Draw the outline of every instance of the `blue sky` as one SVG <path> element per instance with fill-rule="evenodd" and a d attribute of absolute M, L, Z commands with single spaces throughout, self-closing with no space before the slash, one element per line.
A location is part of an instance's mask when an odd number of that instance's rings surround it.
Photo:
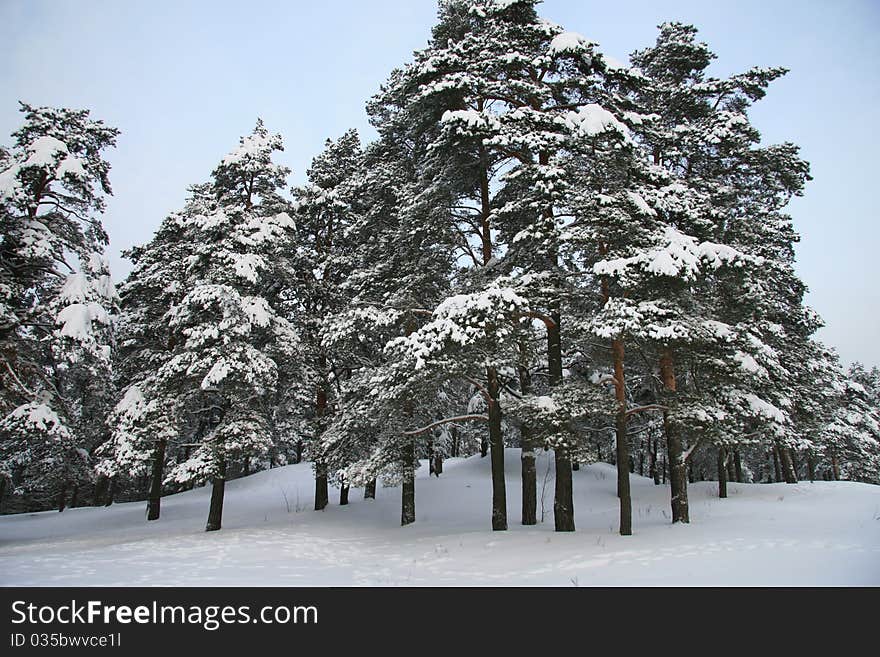
<path fill-rule="evenodd" d="M 122 130 L 117 149 L 109 154 L 114 193 L 105 216 L 117 278 L 129 270 L 119 251 L 148 239 L 164 215 L 182 205 L 187 185 L 205 180 L 217 162 L 260 117 L 285 138 L 284 162 L 294 170 L 290 182 L 298 182 L 327 137 L 337 137 L 351 126 L 372 137 L 363 106 L 391 71 L 426 43 L 436 15 L 435 0 L 209 1 L 1 0 L 0 15 L 0 143 L 20 124 L 17 102 L 83 108 Z M 818 337 L 837 348 L 844 360 L 880 365 L 880 227 L 874 194 L 877 190 L 875 162 L 880 143 L 875 123 L 880 102 L 880 3 L 875 0 L 746 0 L 719 2 L 700 0 L 544 0 L 540 14 L 601 44 L 604 51 L 622 60 L 633 50 L 653 43 L 660 21 L 678 20 L 694 24 L 718 57 L 711 70 L 720 76 L 758 65 L 782 65 L 792 69 L 750 113 L 766 142 L 794 141 L 811 164 L 814 179 L 789 208 L 802 239 L 797 249 L 797 270 L 810 288 L 808 301 L 827 321 Z"/>

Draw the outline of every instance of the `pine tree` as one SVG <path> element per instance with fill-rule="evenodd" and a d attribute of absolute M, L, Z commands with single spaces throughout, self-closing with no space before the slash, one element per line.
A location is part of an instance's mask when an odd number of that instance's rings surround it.
<path fill-rule="evenodd" d="M 118 323 L 118 347 L 115 360 L 115 376 L 122 394 L 107 422 L 111 438 L 100 450 L 99 474 L 108 479 L 122 476 L 132 478 L 150 475 L 147 520 L 158 520 L 166 464 L 172 456 L 172 446 L 187 427 L 186 413 L 178 401 L 187 390 L 160 382 L 158 374 L 171 358 L 176 337 L 169 327 L 172 309 L 181 302 L 185 294 L 186 263 L 193 252 L 194 235 L 190 225 L 191 218 L 198 216 L 210 202 L 212 191 L 209 184 L 191 187 L 191 197 L 184 209 L 165 218 L 149 243 L 132 248 L 125 254 L 133 263 L 132 271 L 121 287 L 121 311 Z"/>
<path fill-rule="evenodd" d="M 336 404 L 334 390 L 338 390 L 349 369 L 339 355 L 327 349 L 321 341 L 322 326 L 330 316 L 345 308 L 349 300 L 342 287 L 349 273 L 357 263 L 353 258 L 355 246 L 350 239 L 349 233 L 359 209 L 357 186 L 362 156 L 357 131 L 350 130 L 335 142 L 327 140 L 324 152 L 314 159 L 308 172 L 308 184 L 294 191 L 298 234 L 297 250 L 292 263 L 300 277 L 290 283 L 295 305 L 295 321 L 302 335 L 310 374 L 307 384 L 314 390 L 312 411 L 305 416 L 311 426 L 310 452 L 315 458 L 315 510 L 322 510 L 328 503 L 328 478 L 336 474 L 328 472 L 326 460 L 320 456 L 321 434 L 330 422 Z"/>
<path fill-rule="evenodd" d="M 117 298 L 103 253 L 108 239 L 98 216 L 104 209 L 104 196 L 110 194 L 109 165 L 103 158 L 103 150 L 114 145 L 119 131 L 89 118 L 89 111 L 35 107 L 21 103 L 25 123 L 13 134 L 14 144 L 9 150 L 0 149 L 0 327 L 0 353 L 2 357 L 0 409 L 6 417 L 2 422 L 3 459 L 2 474 L 19 493 L 42 490 L 38 505 L 46 505 L 46 495 L 57 496 L 62 509 L 66 490 L 91 482 L 90 454 L 104 439 L 100 419 L 114 393 L 110 386 L 109 365 L 113 341 L 112 324 Z M 20 434 L 31 420 L 37 441 L 22 444 Z"/>
<path fill-rule="evenodd" d="M 277 387 L 278 359 L 295 357 L 297 337 L 290 323 L 273 307 L 273 282 L 278 278 L 275 269 L 292 240 L 294 225 L 289 215 L 282 211 L 284 204 L 279 194 L 289 170 L 271 161 L 272 153 L 282 149 L 281 136 L 270 134 L 259 120 L 253 133 L 241 139 L 240 145 L 222 160 L 212 174 L 211 196 L 200 213 L 188 218 L 193 242 L 193 254 L 188 258 L 184 283 L 185 295 L 169 314 L 174 343 L 172 356 L 159 372 L 159 385 L 184 392 L 180 401 L 205 423 L 204 434 L 187 458 L 175 466 L 166 479 L 178 482 L 213 480 L 213 489 L 206 531 L 218 530 L 221 526 L 225 483 L 231 464 L 267 455 L 273 445 L 269 407 Z"/>

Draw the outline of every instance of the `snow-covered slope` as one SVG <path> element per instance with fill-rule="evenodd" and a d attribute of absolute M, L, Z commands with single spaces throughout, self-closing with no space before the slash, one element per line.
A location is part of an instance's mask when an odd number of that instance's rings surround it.
<path fill-rule="evenodd" d="M 399 527 L 400 489 L 379 487 L 376 500 L 363 500 L 361 490 L 351 490 L 351 505 L 338 507 L 338 492 L 331 491 L 331 506 L 322 512 L 313 512 L 313 482 L 309 463 L 274 469 L 228 483 L 222 532 L 204 533 L 210 490 L 205 488 L 163 498 L 161 520 L 146 523 L 143 503 L 116 504 L 108 508 L 84 508 L 0 517 L 0 585 L 520 585 L 880 585 L 880 487 L 848 482 L 784 484 L 730 484 L 728 500 L 719 500 L 714 482 L 691 485 L 691 525 L 670 525 L 667 488 L 639 476 L 633 477 L 634 536 L 618 536 L 614 467 L 597 463 L 574 473 L 577 533 L 553 532 L 551 452 L 539 455 L 539 519 L 543 503 L 544 522 L 530 528 L 519 525 L 519 450 L 507 450 L 509 532 L 490 532 L 491 499 L 488 458 L 449 459 L 439 480 L 420 468 L 416 485 L 417 523 L 404 528 Z"/>

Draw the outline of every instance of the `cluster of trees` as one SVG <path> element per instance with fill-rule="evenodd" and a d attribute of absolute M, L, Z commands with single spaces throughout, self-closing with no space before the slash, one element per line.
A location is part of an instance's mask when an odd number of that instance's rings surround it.
<path fill-rule="evenodd" d="M 159 518 L 162 493 L 212 482 L 207 530 L 221 528 L 224 481 L 256 470 L 306 459 L 314 462 L 316 510 L 329 504 L 328 483 L 340 485 L 342 505 L 355 485 L 374 498 L 378 479 L 402 487 L 401 524 L 416 518 L 414 472 L 421 457 L 440 473 L 443 457 L 480 453 L 491 458 L 493 530 L 507 529 L 504 449 L 522 450 L 522 524 L 537 523 L 535 451 L 552 448 L 555 462 L 554 520 L 557 531 L 574 531 L 573 469 L 601 458 L 617 464 L 621 534 L 632 533 L 629 474 L 636 470 L 670 486 L 673 522 L 688 522 L 687 486 L 696 478 L 717 479 L 722 497 L 728 481 L 796 481 L 800 478 L 839 478 L 880 483 L 880 370 L 843 369 L 834 353 L 812 338 L 822 321 L 802 303 L 806 288 L 793 271 L 795 232 L 784 208 L 810 177 L 794 144 L 763 145 L 747 111 L 786 70 L 758 67 L 720 80 L 707 73 L 714 56 L 688 24 L 662 24 L 655 45 L 632 53 L 629 66 L 616 62 L 583 37 L 537 16 L 535 0 L 444 0 L 428 46 L 392 75 L 367 105 L 379 138 L 364 146 L 354 130 L 327 144 L 308 170 L 308 182 L 285 195 L 288 170 L 272 161 L 283 140 L 260 123 L 216 166 L 209 181 L 192 186 L 185 207 L 165 218 L 151 241 L 126 253 L 134 268 L 116 292 L 108 276 L 99 214 L 110 191 L 102 149 L 113 145 L 117 132 L 79 112 L 22 106 L 27 118 L 12 149 L 0 153 L 3 238 L 0 248 L 0 378 L 3 382 L 0 463 L 5 500 L 41 507 L 87 485 L 99 504 L 120 491 L 149 499 L 148 518 Z"/>

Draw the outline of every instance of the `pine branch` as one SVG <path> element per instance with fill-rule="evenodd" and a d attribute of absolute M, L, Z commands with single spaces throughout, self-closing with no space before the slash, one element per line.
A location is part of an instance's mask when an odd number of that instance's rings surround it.
<path fill-rule="evenodd" d="M 404 435 L 411 436 L 419 435 L 427 432 L 439 426 L 444 424 L 466 420 L 480 420 L 488 422 L 488 416 L 479 414 L 467 414 L 469 415 L 464 415 L 447 418 L 440 420 L 418 429 L 403 432 Z"/>

